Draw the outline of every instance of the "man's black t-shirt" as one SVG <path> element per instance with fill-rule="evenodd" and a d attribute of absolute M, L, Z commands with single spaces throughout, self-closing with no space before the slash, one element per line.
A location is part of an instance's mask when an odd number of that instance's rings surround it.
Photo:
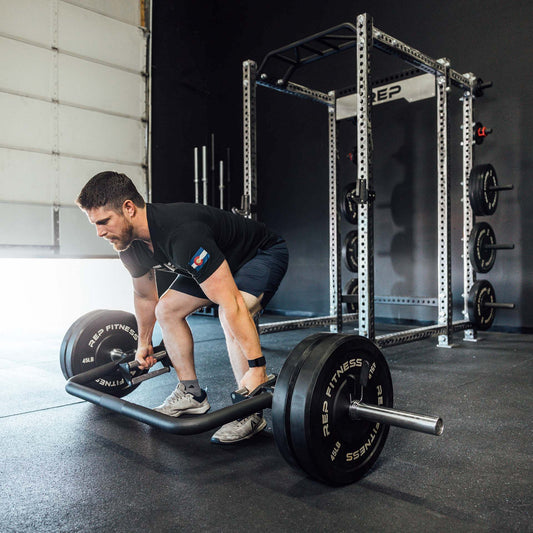
<path fill-rule="evenodd" d="M 120 258 L 133 277 L 143 276 L 152 268 L 168 270 L 194 278 L 199 284 L 209 278 L 226 259 L 233 274 L 256 255 L 258 249 L 268 249 L 281 238 L 267 229 L 265 225 L 241 216 L 215 208 L 199 204 L 176 203 L 172 204 L 146 204 L 149 231 L 154 250 L 153 254 L 144 242 L 135 239 L 128 249 L 119 254 Z"/>

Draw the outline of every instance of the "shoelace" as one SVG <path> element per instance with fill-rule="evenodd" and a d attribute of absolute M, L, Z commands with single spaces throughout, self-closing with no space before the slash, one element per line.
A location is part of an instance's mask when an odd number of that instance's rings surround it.
<path fill-rule="evenodd" d="M 186 397 L 188 395 L 178 386 L 165 401 L 164 404 L 168 404 L 173 402 L 174 400 L 178 400 Z M 191 396 L 190 393 L 189 396 Z"/>
<path fill-rule="evenodd" d="M 242 418 L 238 418 L 236 421 L 238 426 L 240 426 L 247 422 L 250 418 L 252 416 L 256 416 L 254 415 L 249 415 L 247 416 Z"/>

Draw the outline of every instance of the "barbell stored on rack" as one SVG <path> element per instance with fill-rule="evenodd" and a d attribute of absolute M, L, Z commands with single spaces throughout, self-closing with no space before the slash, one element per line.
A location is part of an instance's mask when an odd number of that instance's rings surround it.
<path fill-rule="evenodd" d="M 174 418 L 120 398 L 139 385 L 138 365 L 134 360 L 135 349 L 125 350 L 122 342 L 138 335 L 130 323 L 136 319 L 128 313 L 99 311 L 84 316 L 69 329 L 61 349 L 61 365 L 67 380 L 66 389 L 68 393 L 168 432 L 185 435 L 203 432 L 262 409 L 271 408 L 274 438 L 282 455 L 291 464 L 318 480 L 331 485 L 341 485 L 355 482 L 372 467 L 382 450 L 391 425 L 439 436 L 443 430 L 443 419 L 394 410 L 392 382 L 387 363 L 379 348 L 368 339 L 355 335 L 320 333 L 309 336 L 292 349 L 277 378 L 273 377 L 243 400 L 213 412 L 195 416 Z M 142 381 L 157 376 L 159 371 L 154 369 L 142 376 Z M 166 353 L 163 349 L 155 356 L 165 363 Z M 72 373 L 72 369 L 82 369 L 83 373 Z"/>
<path fill-rule="evenodd" d="M 491 164 L 482 164 L 474 167 L 470 173 L 469 184 L 469 198 L 474 215 L 479 216 L 489 216 L 493 214 L 497 208 L 498 198 L 498 191 L 512 190 L 515 186 L 511 185 L 498 186 L 496 170 Z"/>
<path fill-rule="evenodd" d="M 514 249 L 514 244 L 497 244 L 495 233 L 489 223 L 485 222 L 479 222 L 474 225 L 469 240 L 469 254 L 470 260 L 476 272 L 483 273 L 489 272 L 493 267 L 496 257 L 496 250 Z"/>
<path fill-rule="evenodd" d="M 469 319 L 474 325 L 477 330 L 486 330 L 490 328 L 494 322 L 496 309 L 514 309 L 516 304 L 510 303 L 500 303 L 496 302 L 496 297 L 494 289 L 491 283 L 486 280 L 479 280 L 473 284 L 469 292 L 468 303 L 468 309 Z"/>

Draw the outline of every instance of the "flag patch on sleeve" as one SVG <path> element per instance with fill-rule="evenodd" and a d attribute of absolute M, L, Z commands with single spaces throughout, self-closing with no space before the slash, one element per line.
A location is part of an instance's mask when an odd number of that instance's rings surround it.
<path fill-rule="evenodd" d="M 198 272 L 200 271 L 208 260 L 210 256 L 208 252 L 204 248 L 200 247 L 190 260 L 189 265 Z"/>

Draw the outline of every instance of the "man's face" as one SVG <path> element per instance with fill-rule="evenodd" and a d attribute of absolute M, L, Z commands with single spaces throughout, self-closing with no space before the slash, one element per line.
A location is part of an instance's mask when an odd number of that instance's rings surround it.
<path fill-rule="evenodd" d="M 96 226 L 97 235 L 108 240 L 116 251 L 124 251 L 129 247 L 133 239 L 133 224 L 122 214 L 104 206 L 87 210 L 86 212 L 90 222 Z"/>

